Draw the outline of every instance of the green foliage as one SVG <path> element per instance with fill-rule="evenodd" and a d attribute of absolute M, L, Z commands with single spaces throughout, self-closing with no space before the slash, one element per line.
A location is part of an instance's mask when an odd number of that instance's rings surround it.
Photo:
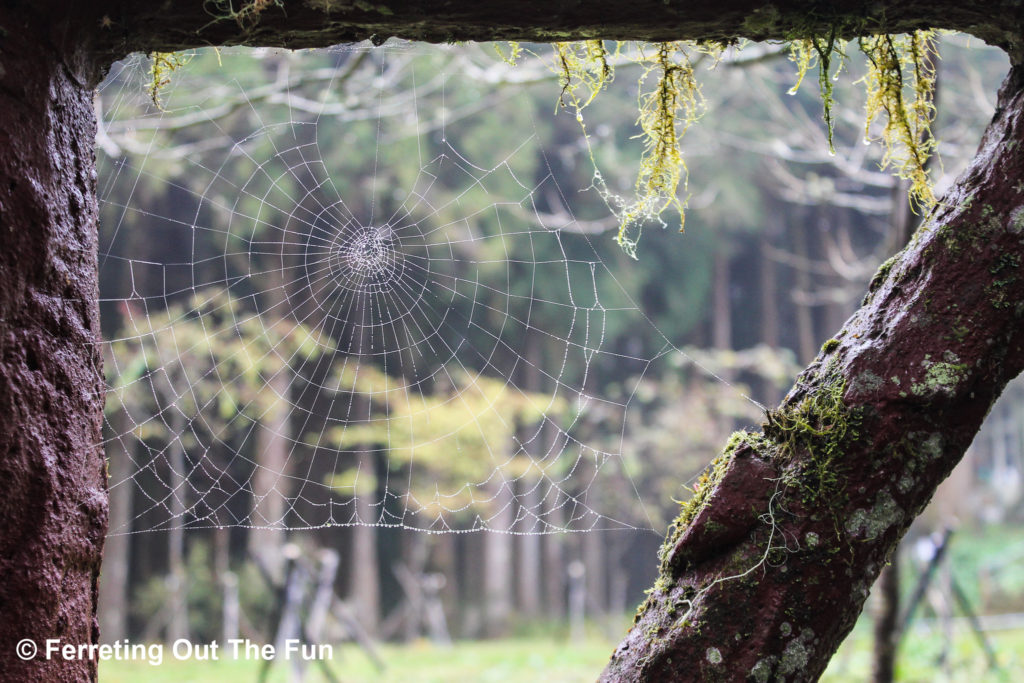
<path fill-rule="evenodd" d="M 202 540 L 189 543 L 183 574 L 190 637 L 193 643 L 217 641 L 222 634 L 223 612 L 223 590 L 213 569 L 214 564 L 209 544 Z M 273 594 L 253 563 L 248 562 L 240 568 L 239 599 L 241 609 L 250 623 L 261 625 L 267 623 L 272 611 Z M 137 587 L 131 605 L 134 616 L 148 623 L 165 615 L 173 595 L 169 582 L 174 579 L 167 576 L 155 576 Z"/>
<path fill-rule="evenodd" d="M 174 305 L 164 311 L 145 315 L 131 314 L 117 340 L 110 344 L 114 362 L 107 363 L 110 391 L 106 404 L 107 413 L 122 409 L 131 413 L 157 400 L 159 411 L 173 405 L 185 415 L 195 415 L 202 411 L 209 421 L 216 415 L 226 426 L 236 414 L 243 413 L 256 421 L 283 398 L 264 389 L 267 377 L 289 371 L 289 364 L 302 359 L 313 359 L 331 348 L 330 342 L 320 338 L 304 325 L 282 318 L 270 323 L 245 308 L 225 290 L 208 289 L 195 293 L 188 306 Z M 164 435 L 167 429 L 163 420 L 143 420 L 138 427 L 140 438 Z"/>
<path fill-rule="evenodd" d="M 508 477 L 539 477 L 544 473 L 541 463 L 522 452 L 510 452 L 517 430 L 537 423 L 546 417 L 555 419 L 568 408 L 565 403 L 549 396 L 523 392 L 504 380 L 455 369 L 441 373 L 447 382 L 438 382 L 433 393 L 411 393 L 404 382 L 370 366 L 342 362 L 336 364 L 335 374 L 327 384 L 337 392 L 356 395 L 369 403 L 373 414 L 366 420 L 353 420 L 332 428 L 322 435 L 318 432 L 310 435 L 310 440 L 342 450 L 354 450 L 374 446 L 387 449 L 389 467 L 415 466 L 416 474 L 410 482 L 425 506 L 445 506 L 448 510 L 436 509 L 437 514 L 477 504 L 466 481 L 484 481 L 497 466 Z M 328 483 L 339 496 L 354 496 L 370 488 L 372 473 L 349 470 L 330 476 Z M 438 484 L 443 484 L 445 492 L 438 496 Z"/>

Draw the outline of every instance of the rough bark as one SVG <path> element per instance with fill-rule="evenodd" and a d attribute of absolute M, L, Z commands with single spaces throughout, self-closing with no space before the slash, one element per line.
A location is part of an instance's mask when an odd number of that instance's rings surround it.
<path fill-rule="evenodd" d="M 70 643 L 94 643 L 98 635 L 95 610 L 100 558 L 107 520 L 107 502 L 101 445 L 103 390 L 97 299 L 97 208 L 93 146 L 95 138 L 92 103 L 96 72 L 61 25 L 27 10 L 15 14 L 8 2 L 0 7 L 0 247 L 0 479 L 3 483 L 0 512 L 0 678 L 9 681 L 94 681 L 96 672 L 94 662 L 49 660 L 39 655 L 23 661 L 14 650 L 21 639 L 32 639 L 41 649 L 50 637 Z"/>
<path fill-rule="evenodd" d="M 899 256 L 879 269 L 863 306 L 810 365 L 759 434 L 743 434 L 716 462 L 710 482 L 685 509 L 663 548 L 661 576 L 605 672 L 602 680 L 816 680 L 860 613 L 868 591 L 901 536 L 963 454 L 1004 385 L 1024 368 L 1024 278 L 1020 272 L 1024 217 L 1024 69 L 1015 66 L 1002 87 L 998 109 L 972 165 Z"/>
<path fill-rule="evenodd" d="M 283 559 L 282 548 L 286 538 L 281 531 L 285 526 L 290 504 L 293 442 L 290 433 L 289 417 L 290 407 L 288 401 L 291 377 L 288 368 L 283 368 L 272 375 L 267 384 L 270 403 L 262 415 L 256 438 L 255 468 L 252 477 L 253 510 L 252 519 L 254 526 L 249 531 L 247 542 L 249 553 L 258 557 L 276 573 L 283 569 Z"/>
<path fill-rule="evenodd" d="M 692 39 L 730 41 L 740 37 L 762 40 L 829 34 L 834 28 L 845 37 L 874 32 L 902 32 L 932 26 L 969 32 L 1014 54 L 1021 49 L 1022 7 L 1014 0 L 994 0 L 986 3 L 924 2 L 901 0 L 836 0 L 825 4 L 817 0 L 696 0 L 692 1 L 638 0 L 626 3 L 616 0 L 517 0 L 513 2 L 427 2 L 423 0 L 376 0 L 372 3 L 349 0 L 306 0 L 299 2 L 264 0 L 227 2 L 181 1 L 171 3 L 135 2 L 110 3 L 106 14 L 110 28 L 101 47 L 107 59 L 116 59 L 132 51 L 165 51 L 209 45 L 238 44 L 301 48 L 370 39 L 383 40 L 390 36 L 433 42 L 516 39 L 543 42 L 588 38 L 660 40 Z"/>

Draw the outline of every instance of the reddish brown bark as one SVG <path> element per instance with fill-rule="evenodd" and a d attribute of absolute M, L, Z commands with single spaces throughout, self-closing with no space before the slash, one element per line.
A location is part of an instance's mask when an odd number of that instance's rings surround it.
<path fill-rule="evenodd" d="M 802 375 L 760 435 L 750 435 L 718 464 L 719 482 L 703 505 L 698 505 L 665 546 L 662 575 L 630 633 L 617 650 L 603 676 L 606 681 L 727 680 L 816 680 L 860 613 L 868 591 L 901 536 L 963 454 L 1002 387 L 1024 368 L 1024 275 L 1020 256 L 1024 237 L 1024 70 L 1017 66 L 1004 82 L 999 107 L 973 164 L 893 264 L 879 271 L 864 305 Z"/>
<path fill-rule="evenodd" d="M 75 644 L 96 642 L 98 632 L 94 610 L 107 507 L 100 435 L 103 388 L 98 340 L 96 200 L 92 101 L 95 71 L 50 16 L 34 16 L 27 11 L 14 14 L 5 3 L 0 10 L 0 262 L 0 515 L 0 676 L 5 681 L 85 681 L 95 679 L 96 666 L 89 661 L 48 661 L 40 655 L 23 660 L 15 652 L 16 642 L 31 638 L 42 650 L 48 637 Z"/>

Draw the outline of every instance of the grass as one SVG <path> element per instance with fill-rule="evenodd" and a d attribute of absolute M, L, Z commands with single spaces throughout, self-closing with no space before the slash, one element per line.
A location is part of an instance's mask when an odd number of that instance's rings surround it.
<path fill-rule="evenodd" d="M 943 635 L 937 624 L 914 623 L 900 647 L 896 680 L 909 683 L 930 683 L 940 681 L 952 683 L 1013 683 L 1024 680 L 1024 629 L 986 632 L 986 634 L 996 653 L 1001 670 L 989 671 L 983 649 L 963 622 L 956 622 L 948 667 L 945 671 L 938 661 L 943 647 Z M 870 680 L 872 643 L 871 622 L 863 616 L 834 657 L 821 681 L 825 683 L 852 683 Z"/>
<path fill-rule="evenodd" d="M 495 641 L 463 641 L 446 650 L 422 641 L 408 645 L 381 645 L 379 653 L 388 666 L 379 673 L 364 653 L 352 645 L 336 647 L 330 665 L 336 676 L 346 683 L 533 683 L 537 681 L 568 683 L 595 681 L 617 643 L 598 635 L 607 631 L 607 622 L 602 629 L 593 624 L 586 640 L 578 644 L 568 644 L 564 629 L 537 627 L 524 636 Z M 906 683 L 942 681 L 949 683 L 1013 683 L 1024 680 L 1024 629 L 987 632 L 999 662 L 999 671 L 989 671 L 984 653 L 965 623 L 957 620 L 947 665 L 938 664 L 944 641 L 940 628 L 919 615 L 900 647 L 897 680 Z M 962 532 L 954 535 L 951 550 L 955 575 L 973 604 L 988 612 L 1024 610 L 1024 563 L 1016 559 L 1024 537 L 1018 526 L 986 527 L 983 533 Z M 143 662 L 101 662 L 99 683 L 252 683 L 257 680 L 262 664 L 258 661 L 235 661 L 222 652 L 220 661 L 176 661 L 165 647 L 163 664 L 156 666 Z M 870 618 L 863 616 L 830 664 L 822 680 L 826 683 L 850 683 L 870 680 L 872 639 Z M 273 665 L 268 683 L 288 682 L 287 661 Z M 904 591 L 908 593 L 917 577 L 905 561 Z M 326 680 L 312 665 L 306 683 L 320 683 Z M 631 619 L 623 618 L 623 632 Z M 1002 567 L 986 572 L 985 567 Z"/>
<path fill-rule="evenodd" d="M 331 665 L 337 676 L 346 683 L 530 683 L 537 681 L 572 683 L 594 681 L 604 666 L 615 644 L 595 637 L 577 645 L 537 637 L 488 641 L 462 642 L 447 650 L 422 642 L 405 646 L 383 645 L 380 652 L 388 668 L 379 674 L 363 652 L 352 646 L 336 647 Z M 956 628 L 948 678 L 937 663 L 942 643 L 941 633 L 922 624 L 914 627 L 901 649 L 898 681 L 919 682 L 946 681 L 972 683 L 1010 683 L 1024 679 L 1024 630 L 989 632 L 1002 668 L 1001 672 L 988 672 L 982 651 L 970 632 L 961 627 Z M 226 658 L 212 662 L 176 661 L 166 654 L 160 667 L 143 662 L 102 662 L 99 683 L 132 683 L 142 680 L 152 683 L 251 683 L 256 680 L 262 663 L 255 661 L 236 661 Z M 863 619 L 834 658 L 822 681 L 829 683 L 861 682 L 870 679 L 871 651 L 870 623 Z M 268 682 L 285 683 L 288 678 L 285 662 L 273 665 Z M 316 683 L 327 680 L 312 666 L 306 681 Z"/>
<path fill-rule="evenodd" d="M 346 683 L 533 683 L 537 681 L 580 683 L 594 681 L 604 666 L 615 645 L 609 641 L 594 638 L 570 647 L 566 642 L 531 638 L 462 642 L 449 649 L 436 647 L 424 642 L 404 646 L 384 645 L 379 651 L 388 668 L 380 674 L 364 653 L 353 646 L 337 647 L 331 662 L 335 674 Z M 222 656 L 221 660 L 212 662 L 176 661 L 166 655 L 163 664 L 156 666 L 143 662 L 102 662 L 100 668 L 99 683 L 135 683 L 143 680 L 149 683 L 254 683 L 262 663 L 253 661 L 233 661 Z M 288 679 L 285 661 L 271 667 L 270 683 L 285 683 Z M 306 679 L 308 683 L 318 683 L 327 680 L 313 667 Z"/>

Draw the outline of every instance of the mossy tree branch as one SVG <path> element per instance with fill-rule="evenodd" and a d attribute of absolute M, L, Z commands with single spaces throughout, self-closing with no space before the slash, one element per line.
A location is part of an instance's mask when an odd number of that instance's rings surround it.
<path fill-rule="evenodd" d="M 92 2 L 74 10 L 76 14 L 93 13 L 93 22 L 82 22 L 82 27 L 105 27 L 97 36 L 96 51 L 110 61 L 133 51 L 166 52 L 210 45 L 244 45 L 307 48 L 368 39 L 383 40 L 391 36 L 433 42 L 472 40 L 511 40 L 557 42 L 598 38 L 663 42 L 684 40 L 730 42 L 743 37 L 757 41 L 831 36 L 844 40 L 877 33 L 903 33 L 925 28 L 941 28 L 968 32 L 1017 56 L 1023 53 L 1024 8 L 1012 0 L 972 3 L 942 1 L 909 3 L 904 0 L 838 0 L 826 3 L 819 0 L 695 0 L 641 0 L 625 3 L 615 0 L 517 0 L 513 2 L 436 2 L 401 0 L 178 0 L 174 2 Z"/>
<path fill-rule="evenodd" d="M 604 674 L 605 681 L 720 680 L 816 680 L 860 613 L 868 591 L 902 535 L 964 453 L 1005 384 L 1024 369 L 1024 276 L 1018 272 L 1024 235 L 1024 68 L 1015 67 L 1003 85 L 998 109 L 972 165 L 919 230 L 908 247 L 878 272 L 863 305 L 800 377 L 779 408 L 769 412 L 761 434 L 739 434 L 717 461 L 694 501 L 685 505 L 662 551 L 661 575 Z"/>

